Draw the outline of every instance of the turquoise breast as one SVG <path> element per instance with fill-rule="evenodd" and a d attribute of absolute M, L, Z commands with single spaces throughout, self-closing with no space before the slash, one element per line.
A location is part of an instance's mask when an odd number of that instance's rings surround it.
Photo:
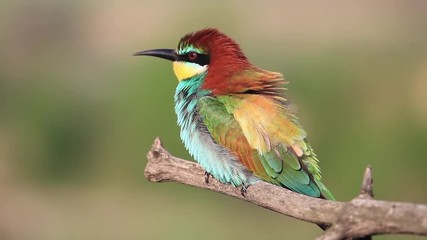
<path fill-rule="evenodd" d="M 229 152 L 226 148 L 216 143 L 210 134 L 198 112 L 198 101 L 205 96 L 211 95 L 209 91 L 200 89 L 205 73 L 195 77 L 180 81 L 176 89 L 175 96 L 175 110 L 177 117 L 177 121 L 180 128 L 180 136 L 186 148 L 189 152 L 202 167 L 216 179 L 224 183 L 230 183 L 236 186 L 253 184 L 259 180 L 240 163 L 233 154 Z"/>

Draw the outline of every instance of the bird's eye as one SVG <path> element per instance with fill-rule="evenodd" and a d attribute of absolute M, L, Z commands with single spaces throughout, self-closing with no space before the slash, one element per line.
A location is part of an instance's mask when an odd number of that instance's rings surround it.
<path fill-rule="evenodd" d="M 193 51 L 190 52 L 186 55 L 188 55 L 188 59 L 191 61 L 193 61 L 197 59 L 198 53 L 197 53 Z"/>

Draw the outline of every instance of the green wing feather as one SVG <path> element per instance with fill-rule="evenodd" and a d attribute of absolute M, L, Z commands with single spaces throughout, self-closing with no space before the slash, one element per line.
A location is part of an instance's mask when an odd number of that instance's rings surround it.
<path fill-rule="evenodd" d="M 289 144 L 290 140 L 270 139 L 266 136 L 257 138 L 252 136 L 248 137 L 248 132 L 242 127 L 245 123 L 236 119 L 236 109 L 243 106 L 236 98 L 231 99 L 229 95 L 226 97 L 204 97 L 199 101 L 198 108 L 200 114 L 208 130 L 217 143 L 222 145 L 230 150 L 238 159 L 249 170 L 255 175 L 265 181 L 282 186 L 297 192 L 314 197 L 321 197 L 333 200 L 334 198 L 327 188 L 322 184 L 316 156 L 311 148 L 305 140 L 305 132 L 301 130 L 286 129 L 285 133 L 296 133 L 296 137 L 294 136 L 293 144 L 299 144 L 303 150 L 303 154 L 299 157 Z M 262 146 L 258 148 L 247 139 L 264 139 L 264 143 L 255 142 Z M 261 135 L 263 134 L 254 130 L 250 133 Z M 252 109 L 255 115 L 251 117 L 257 117 L 256 110 Z M 262 128 L 262 120 L 258 118 L 261 122 L 256 123 L 256 127 L 260 123 Z M 265 144 L 269 145 L 265 148 L 261 149 Z M 304 136 L 298 136 L 299 132 Z"/>

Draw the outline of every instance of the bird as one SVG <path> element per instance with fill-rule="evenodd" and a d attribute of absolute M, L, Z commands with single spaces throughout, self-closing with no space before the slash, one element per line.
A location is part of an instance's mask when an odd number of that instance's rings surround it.
<path fill-rule="evenodd" d="M 241 187 L 241 192 L 244 197 L 248 187 L 260 181 L 264 181 L 311 197 L 335 200 L 332 194 L 322 182 L 318 158 L 306 138 L 307 134 L 289 105 L 285 92 L 287 82 L 282 74 L 278 72 L 268 71 L 251 64 L 237 42 L 215 28 L 206 28 L 185 35 L 180 40 L 176 49 L 156 49 L 140 51 L 133 56 L 152 56 L 172 61 L 174 73 L 178 81 L 174 97 L 177 122 L 180 128 L 180 137 L 186 149 L 205 171 L 207 183 L 210 175 L 222 183 L 231 184 L 236 187 Z"/>

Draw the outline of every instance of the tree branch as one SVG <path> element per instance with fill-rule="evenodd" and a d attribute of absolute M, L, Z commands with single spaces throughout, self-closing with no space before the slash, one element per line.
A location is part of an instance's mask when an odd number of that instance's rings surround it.
<path fill-rule="evenodd" d="M 297 219 L 321 225 L 328 225 L 332 226 L 321 236 L 316 240 L 328 240 L 351 239 L 380 234 L 410 234 L 427 236 L 427 205 L 373 200 L 371 169 L 369 165 L 365 172 L 360 195 L 349 202 L 332 201 L 309 197 L 265 182 L 260 182 L 249 187 L 245 196 L 241 195 L 240 189 L 227 184 L 221 183 L 211 177 L 209 183 L 205 182 L 205 172 L 198 164 L 172 156 L 163 147 L 158 137 L 147 155 L 148 161 L 144 173 L 145 177 L 151 182 L 162 182 L 171 181 L 211 190 L 231 196 Z"/>

